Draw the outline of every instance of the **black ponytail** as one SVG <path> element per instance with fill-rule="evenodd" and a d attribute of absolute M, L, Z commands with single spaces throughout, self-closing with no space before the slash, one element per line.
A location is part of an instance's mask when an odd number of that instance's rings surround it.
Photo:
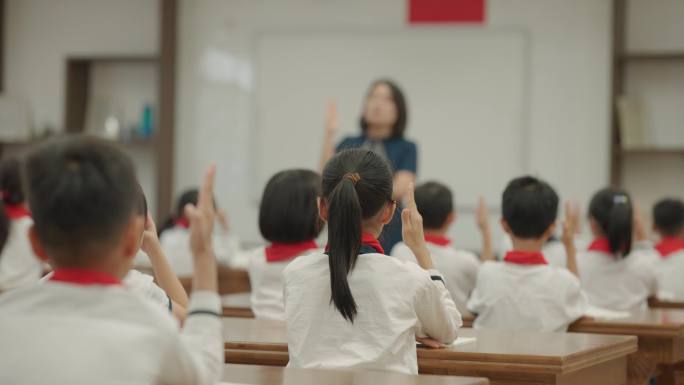
<path fill-rule="evenodd" d="M 331 301 L 345 319 L 353 323 L 358 310 L 348 283 L 348 275 L 354 268 L 361 246 L 362 221 L 378 213 L 392 198 L 392 175 L 386 162 L 372 151 L 355 149 L 340 152 L 327 163 L 322 175 L 322 192 L 328 211 L 328 248 L 331 291 Z"/>
<path fill-rule="evenodd" d="M 185 190 L 178 199 L 175 213 L 167 218 L 163 223 L 158 229 L 158 236 L 160 236 L 163 232 L 172 228 L 175 226 L 177 220 L 184 217 L 185 205 L 190 204 L 197 205 L 198 199 L 198 190 L 196 189 Z"/>
<path fill-rule="evenodd" d="M 7 205 L 17 205 L 23 203 L 25 200 L 25 196 L 22 185 L 20 165 L 20 160 L 16 157 L 11 157 L 3 160 L 0 164 L 0 189 L 2 192 L 2 201 Z"/>
<path fill-rule="evenodd" d="M 631 200 L 628 193 L 622 189 L 610 188 L 606 188 L 596 193 L 591 200 L 589 211 L 590 216 L 596 221 L 604 235 L 609 241 L 611 252 L 616 255 L 627 256 L 631 252 L 633 227 L 633 209 Z"/>

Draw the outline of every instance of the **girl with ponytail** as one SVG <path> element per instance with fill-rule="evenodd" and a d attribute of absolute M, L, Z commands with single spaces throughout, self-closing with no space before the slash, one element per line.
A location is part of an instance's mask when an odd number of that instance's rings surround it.
<path fill-rule="evenodd" d="M 653 263 L 657 258 L 652 245 L 649 241 L 638 210 L 634 206 L 629 194 L 625 190 L 614 188 L 605 188 L 594 194 L 589 207 L 589 221 L 594 239 L 584 254 L 578 257 L 579 269 L 582 285 L 592 305 L 619 311 L 636 309 L 646 305 L 648 297 L 656 292 L 656 278 Z"/>
<path fill-rule="evenodd" d="M 432 268 L 432 262 L 424 240 L 422 221 L 415 204 L 412 185 L 407 196 L 407 208 L 401 212 L 403 239 L 416 256 L 419 264 L 397 260 L 386 255 L 377 238 L 394 214 L 396 203 L 392 199 L 392 174 L 386 162 L 372 151 L 356 149 L 339 152 L 327 163 L 323 171 L 319 215 L 328 224 L 328 244 L 324 253 L 314 253 L 296 258 L 284 271 L 284 296 L 290 363 L 292 367 L 368 368 L 417 374 L 416 337 L 430 337 L 429 344 L 453 343 L 462 319 L 446 288 L 441 274 Z"/>

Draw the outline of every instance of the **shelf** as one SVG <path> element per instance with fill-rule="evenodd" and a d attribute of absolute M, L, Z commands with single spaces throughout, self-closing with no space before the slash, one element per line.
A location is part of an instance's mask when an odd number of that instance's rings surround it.
<path fill-rule="evenodd" d="M 620 149 L 620 153 L 624 155 L 649 155 L 658 156 L 679 155 L 684 156 L 684 148 L 650 148 L 646 147 L 644 148 L 624 149 Z"/>
<path fill-rule="evenodd" d="M 155 64 L 159 61 L 157 56 L 137 55 L 122 55 L 120 56 L 72 56 L 67 59 L 68 62 L 93 63 L 110 63 L 117 64 L 115 63 L 148 64 Z"/>
<path fill-rule="evenodd" d="M 636 52 L 623 54 L 618 57 L 623 62 L 647 62 L 680 61 L 684 61 L 684 52 L 676 51 L 665 51 L 657 52 Z"/>

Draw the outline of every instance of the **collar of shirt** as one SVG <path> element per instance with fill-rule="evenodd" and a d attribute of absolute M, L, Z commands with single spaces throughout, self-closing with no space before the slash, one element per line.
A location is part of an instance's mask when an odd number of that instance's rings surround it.
<path fill-rule="evenodd" d="M 184 228 L 186 229 L 190 227 L 190 224 L 188 219 L 184 217 L 181 217 L 174 220 L 174 225 L 178 227 Z"/>
<path fill-rule="evenodd" d="M 673 254 L 679 251 L 684 250 L 684 239 L 677 237 L 664 237 L 655 247 L 660 254 L 662 258 L 667 258 Z"/>
<path fill-rule="evenodd" d="M 267 262 L 280 262 L 289 260 L 307 250 L 313 249 L 317 249 L 318 245 L 312 240 L 305 241 L 292 243 L 283 243 L 275 242 L 265 248 L 265 254 Z"/>
<path fill-rule="evenodd" d="M 510 263 L 524 265 L 548 265 L 548 263 L 543 255 L 540 251 L 535 252 L 525 251 L 518 251 L 514 250 L 506 253 L 503 261 Z"/>
<path fill-rule="evenodd" d="M 105 286 L 110 285 L 121 285 L 121 280 L 107 273 L 84 269 L 56 269 L 50 279 L 50 281 L 62 282 L 71 284 L 89 286 L 87 285 L 101 285 Z"/>
<path fill-rule="evenodd" d="M 8 218 L 14 220 L 23 218 L 27 217 L 31 217 L 31 214 L 25 204 L 19 204 L 15 205 L 9 204 L 4 204 L 5 211 Z"/>
<path fill-rule="evenodd" d="M 588 251 L 595 251 L 604 253 L 613 255 L 612 254 L 614 253 L 611 251 L 610 243 L 608 239 L 609 238 L 601 237 L 603 238 L 598 238 L 593 241 L 588 247 Z"/>
<path fill-rule="evenodd" d="M 450 239 L 444 236 L 438 235 L 425 234 L 425 241 L 439 246 L 449 246 L 452 242 Z"/>
<path fill-rule="evenodd" d="M 359 252 L 359 254 L 377 253 L 382 254 L 386 254 L 383 248 L 377 239 L 372 235 L 368 233 L 362 233 L 361 242 L 362 243 Z M 329 249 L 329 245 L 325 245 L 325 253 L 328 254 Z"/>

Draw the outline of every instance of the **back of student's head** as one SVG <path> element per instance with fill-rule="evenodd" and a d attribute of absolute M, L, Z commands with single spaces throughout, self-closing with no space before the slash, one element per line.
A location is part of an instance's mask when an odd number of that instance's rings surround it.
<path fill-rule="evenodd" d="M 657 202 L 653 208 L 653 216 L 655 228 L 662 236 L 671 237 L 682 236 L 684 233 L 684 201 L 676 198 L 666 198 Z"/>
<path fill-rule="evenodd" d="M 270 242 L 285 243 L 292 243 L 311 240 L 317 237 L 322 229 L 322 222 L 318 214 L 317 199 L 320 195 L 321 187 L 321 179 L 319 175 L 312 171 L 300 169 L 294 169 L 278 172 L 268 181 L 262 196 L 259 212 L 259 228 L 263 237 Z"/>
<path fill-rule="evenodd" d="M 332 301 L 346 320 L 353 321 L 357 311 L 355 302 L 348 284 L 347 275 L 353 269 L 361 247 L 362 221 L 372 218 L 392 201 L 392 175 L 388 165 L 379 155 L 367 150 L 354 149 L 340 152 L 327 163 L 323 171 L 322 180 L 322 193 L 328 212 L 328 247 Z"/>
<path fill-rule="evenodd" d="M 503 192 L 502 207 L 503 218 L 514 236 L 524 239 L 537 239 L 542 237 L 557 218 L 559 199 L 553 188 L 545 182 L 532 176 L 524 176 L 511 180 Z"/>
<path fill-rule="evenodd" d="M 415 200 L 417 208 L 423 219 L 423 225 L 425 229 L 441 229 L 445 224 L 449 216 L 453 211 L 453 199 L 451 190 L 446 186 L 438 182 L 430 181 L 417 186 L 415 190 Z"/>
<path fill-rule="evenodd" d="M 632 244 L 632 230 L 633 212 L 632 203 L 628 193 L 624 190 L 610 187 L 601 190 L 594 194 L 591 200 L 589 208 L 589 215 L 594 221 L 600 231 L 599 235 L 607 238 L 610 245 L 610 249 L 613 254 L 618 254 L 625 256 L 630 253 Z"/>
<path fill-rule="evenodd" d="M 16 157 L 8 157 L 0 162 L 0 189 L 2 193 L 2 199 L 5 204 L 12 205 L 22 204 L 25 200 L 25 196 L 23 192 L 23 187 L 21 179 L 20 164 L 20 160 Z"/>
<path fill-rule="evenodd" d="M 198 197 L 198 190 L 193 188 L 184 191 L 178 198 L 176 202 L 175 212 L 171 215 L 158 227 L 158 234 L 160 237 L 162 233 L 176 226 L 177 221 L 185 217 L 184 212 L 185 208 L 188 204 L 197 205 Z"/>
<path fill-rule="evenodd" d="M 127 227 L 139 209 L 139 188 L 132 162 L 123 152 L 108 142 L 87 136 L 66 136 L 50 140 L 34 149 L 27 157 L 25 168 L 25 180 L 37 238 L 49 256 L 60 266 L 79 266 L 114 248 L 121 240 Z"/>

